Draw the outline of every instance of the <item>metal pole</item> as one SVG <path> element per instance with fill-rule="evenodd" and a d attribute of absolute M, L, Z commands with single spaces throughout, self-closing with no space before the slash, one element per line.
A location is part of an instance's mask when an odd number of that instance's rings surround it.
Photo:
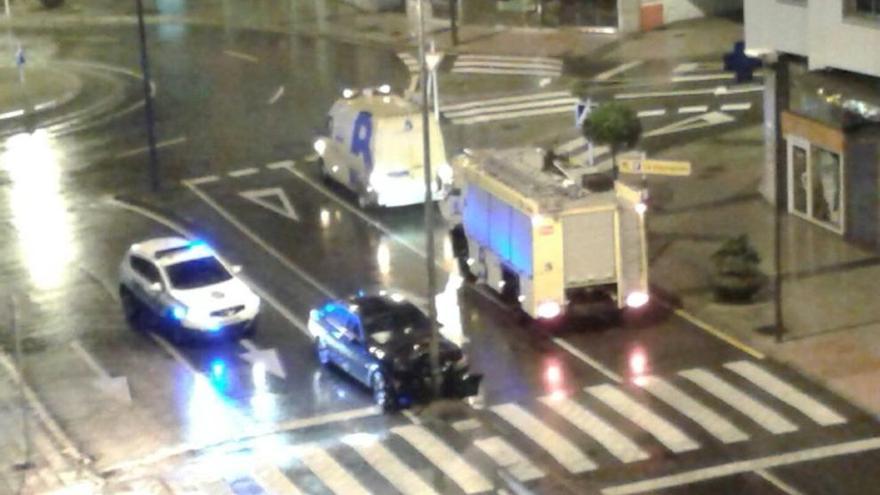
<path fill-rule="evenodd" d="M 418 18 L 419 24 L 418 37 L 419 49 L 423 148 L 425 197 L 424 204 L 424 223 L 426 243 L 426 258 L 428 305 L 428 316 L 431 326 L 431 337 L 429 349 L 429 356 L 434 397 L 439 396 L 441 381 L 439 366 L 439 330 L 437 326 L 437 314 L 435 297 L 436 291 L 433 204 L 431 163 L 430 156 L 430 147 L 428 105 L 427 65 L 425 55 L 425 24 L 423 2 L 426 0 L 418 0 Z"/>
<path fill-rule="evenodd" d="M 15 359 L 18 372 L 18 381 L 20 400 L 20 407 L 22 426 L 22 430 L 23 452 L 24 458 L 17 466 L 23 469 L 29 469 L 32 465 L 30 459 L 31 447 L 28 416 L 27 398 L 25 388 L 25 373 L 22 354 L 21 336 L 17 326 L 16 315 L 16 305 L 14 297 L 10 295 L 9 302 L 11 325 L 14 336 Z"/>
<path fill-rule="evenodd" d="M 159 181 L 158 159 L 154 129 L 154 115 L 152 101 L 152 95 L 150 83 L 150 77 L 143 12 L 142 0 L 136 0 L 137 13 L 139 30 L 140 47 L 143 87 L 145 102 L 145 115 L 147 127 L 147 134 L 150 162 L 149 171 L 151 191 L 157 192 L 160 186 Z"/>
<path fill-rule="evenodd" d="M 787 164 L 787 155 L 786 142 L 782 133 L 780 116 L 782 111 L 787 107 L 789 82 L 786 61 L 783 57 L 772 69 L 775 73 L 773 79 L 773 91 L 776 146 L 776 153 L 774 183 L 774 266 L 776 274 L 774 278 L 774 294 L 775 340 L 778 344 L 783 341 L 785 330 L 783 305 L 782 230 L 782 214 L 786 207 L 787 191 L 785 181 L 786 176 L 782 172 L 783 168 L 780 164 Z"/>
<path fill-rule="evenodd" d="M 452 45 L 454 46 L 458 45 L 459 41 L 458 34 L 457 18 L 457 14 L 458 0 L 449 0 L 450 4 L 451 35 Z"/>

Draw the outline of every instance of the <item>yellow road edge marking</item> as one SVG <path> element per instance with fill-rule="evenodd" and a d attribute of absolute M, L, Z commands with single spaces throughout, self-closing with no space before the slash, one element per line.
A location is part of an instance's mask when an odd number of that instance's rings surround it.
<path fill-rule="evenodd" d="M 766 358 L 765 354 L 744 343 L 738 339 L 729 335 L 723 331 L 716 328 L 693 315 L 681 309 L 673 309 L 674 313 L 688 321 L 704 331 L 748 354 L 757 359 L 762 360 Z"/>

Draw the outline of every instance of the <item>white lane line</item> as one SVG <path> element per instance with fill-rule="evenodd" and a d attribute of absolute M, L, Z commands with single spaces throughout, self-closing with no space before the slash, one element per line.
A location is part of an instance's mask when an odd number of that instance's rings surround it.
<path fill-rule="evenodd" d="M 223 53 L 231 57 L 236 58 L 247 61 L 253 63 L 258 63 L 259 61 L 258 57 L 241 52 L 233 50 L 224 50 Z"/>
<path fill-rule="evenodd" d="M 245 168 L 229 172 L 228 175 L 234 178 L 239 178 L 245 176 L 257 174 L 259 170 L 253 166 L 249 168 Z"/>
<path fill-rule="evenodd" d="M 685 434 L 665 419 L 656 414 L 645 406 L 632 399 L 620 389 L 612 385 L 604 384 L 585 388 L 585 390 L 627 419 L 633 422 L 653 436 L 670 450 L 677 453 L 699 449 L 699 444 Z"/>
<path fill-rule="evenodd" d="M 285 91 L 285 88 L 282 84 L 282 87 L 281 85 L 267 102 L 270 106 L 271 105 L 275 103 L 283 96 Z"/>
<path fill-rule="evenodd" d="M 594 77 L 594 81 L 605 81 L 610 79 L 615 76 L 620 74 L 642 64 L 644 62 L 641 60 L 637 60 L 631 62 L 625 63 L 611 69 L 603 72 Z"/>
<path fill-rule="evenodd" d="M 699 66 L 699 63 L 681 63 L 673 69 L 673 73 L 677 74 L 681 73 L 692 72 L 696 70 Z"/>
<path fill-rule="evenodd" d="M 678 372 L 680 375 L 690 380 L 743 414 L 747 416 L 764 428 L 774 434 L 781 434 L 795 431 L 799 428 L 777 412 L 760 402 L 744 393 L 710 372 L 702 369 L 691 369 Z"/>
<path fill-rule="evenodd" d="M 0 114 L 0 120 L 3 120 L 21 116 L 25 114 L 25 110 L 23 109 L 19 109 Z"/>
<path fill-rule="evenodd" d="M 266 164 L 265 167 L 271 170 L 286 169 L 290 168 L 295 166 L 295 161 L 291 160 L 286 160 L 282 161 Z"/>
<path fill-rule="evenodd" d="M 656 492 L 667 489 L 730 476 L 761 470 L 847 455 L 880 449 L 880 437 L 865 439 L 797 451 L 783 454 L 733 462 L 729 463 L 621 485 L 602 489 L 602 495 L 632 495 L 641 493 Z"/>
<path fill-rule="evenodd" d="M 764 85 L 752 85 L 750 86 L 730 87 L 720 86 L 712 92 L 717 96 L 722 95 L 737 94 L 741 94 L 755 92 L 764 92 Z"/>
<path fill-rule="evenodd" d="M 158 149 L 164 148 L 184 143 L 188 140 L 185 136 L 175 138 L 159 142 L 154 146 Z M 117 159 L 129 157 L 149 151 L 149 147 L 141 147 L 129 150 L 118 153 L 113 157 Z"/>
<path fill-rule="evenodd" d="M 708 111 L 708 106 L 704 105 L 699 105 L 695 106 L 687 106 L 678 108 L 678 114 L 704 113 Z"/>
<path fill-rule="evenodd" d="M 99 378 L 106 379 L 110 379 L 111 376 L 100 364 L 82 345 L 77 339 L 71 343 L 70 346 L 74 351 Z"/>
<path fill-rule="evenodd" d="M 580 473 L 596 469 L 597 465 L 571 441 L 546 425 L 517 404 L 507 403 L 490 407 L 489 409 L 538 445 L 553 457 L 560 464 L 572 473 Z"/>
<path fill-rule="evenodd" d="M 692 420 L 718 439 L 725 443 L 732 443 L 747 440 L 749 436 L 726 419 L 713 410 L 704 405 L 661 378 L 647 375 L 639 385 L 656 397 Z"/>
<path fill-rule="evenodd" d="M 675 83 L 684 82 L 694 82 L 716 80 L 731 80 L 735 79 L 735 74 L 708 74 L 696 75 L 674 76 L 670 80 Z"/>
<path fill-rule="evenodd" d="M 577 428 L 593 438 L 622 462 L 627 463 L 648 459 L 649 455 L 639 448 L 637 444 L 582 405 L 569 398 L 558 398 L 549 396 L 540 398 L 540 401 Z"/>
<path fill-rule="evenodd" d="M 293 431 L 311 427 L 324 425 L 334 423 L 342 423 L 353 420 L 382 414 L 380 410 L 374 406 L 367 406 L 367 407 L 303 418 L 288 419 L 276 425 L 276 431 L 281 432 Z"/>
<path fill-rule="evenodd" d="M 391 431 L 406 441 L 459 486 L 466 493 L 471 494 L 489 491 L 493 489 L 493 483 L 472 466 L 458 453 L 452 449 L 427 429 L 419 425 L 408 425 L 392 428 Z"/>
<path fill-rule="evenodd" d="M 301 495 L 304 493 L 274 465 L 267 464 L 259 466 L 252 470 L 251 475 L 255 482 L 268 493 L 274 495 Z"/>
<path fill-rule="evenodd" d="M 564 105 L 568 110 L 572 110 L 573 106 L 578 100 L 573 97 L 566 97 L 550 100 L 541 100 L 515 103 L 501 104 L 493 106 L 450 111 L 444 111 L 443 113 L 452 120 L 462 120 L 467 117 L 483 115 L 490 115 L 523 110 L 558 107 Z"/>
<path fill-rule="evenodd" d="M 300 460 L 319 478 L 321 482 L 337 495 L 370 495 L 369 491 L 345 468 L 341 465 L 328 453 L 322 448 L 315 444 L 307 444 L 301 448 Z"/>
<path fill-rule="evenodd" d="M 699 95 L 714 94 L 719 89 L 696 89 L 694 90 L 664 91 L 637 93 L 623 93 L 614 95 L 614 99 L 636 99 L 662 97 L 677 96 L 686 96 Z"/>
<path fill-rule="evenodd" d="M 457 57 L 456 61 L 508 61 L 529 62 L 542 63 L 550 65 L 555 65 L 562 66 L 562 59 L 543 57 L 522 56 L 508 55 L 490 55 L 468 54 L 462 54 Z"/>
<path fill-rule="evenodd" d="M 557 91 L 552 92 L 504 97 L 481 100 L 449 104 L 443 105 L 444 112 L 471 108 L 490 107 L 500 104 L 513 103 L 527 101 L 536 101 L 542 99 L 550 99 L 564 97 L 570 97 L 573 95 L 568 91 Z"/>
<path fill-rule="evenodd" d="M 201 372 L 194 367 L 175 347 L 162 337 L 152 332 L 149 332 L 149 336 L 174 359 L 180 364 L 184 366 L 187 370 L 197 377 L 201 376 Z"/>
<path fill-rule="evenodd" d="M 470 419 L 460 420 L 452 423 L 452 427 L 456 430 L 460 432 L 468 431 L 478 429 L 481 427 L 481 423 L 477 419 L 471 418 Z"/>
<path fill-rule="evenodd" d="M 570 102 L 561 106 L 559 106 L 514 112 L 509 112 L 501 114 L 496 114 L 480 115 L 471 117 L 455 119 L 451 119 L 451 123 L 459 125 L 481 123 L 514 118 L 548 115 L 567 112 L 572 112 L 572 107 Z"/>
<path fill-rule="evenodd" d="M 214 182 L 221 180 L 217 175 L 207 175 L 209 176 L 204 176 L 188 180 L 188 183 L 196 185 Z"/>
<path fill-rule="evenodd" d="M 469 67 L 465 68 L 461 67 L 454 67 L 452 70 L 453 73 L 489 74 L 508 75 L 522 75 L 533 76 L 556 77 L 561 75 L 561 71 L 530 69 L 500 68 L 482 67 Z"/>
<path fill-rule="evenodd" d="M 763 469 L 761 469 L 754 472 L 763 478 L 775 487 L 787 495 L 804 495 L 796 489 L 768 471 Z"/>
<path fill-rule="evenodd" d="M 556 337 L 551 340 L 574 356 L 584 362 L 616 383 L 622 383 L 623 379 L 618 375 L 600 363 L 561 338 Z"/>
<path fill-rule="evenodd" d="M 411 468 L 401 460 L 383 444 L 376 439 L 364 440 L 347 436 L 343 440 L 354 450 L 376 471 L 382 476 L 402 494 L 414 494 L 437 495 L 436 491 Z"/>
<path fill-rule="evenodd" d="M 744 103 L 735 103 L 723 104 L 720 108 L 721 111 L 743 111 L 751 109 L 753 103 L 748 102 Z"/>
<path fill-rule="evenodd" d="M 823 426 L 836 425 L 846 423 L 846 419 L 830 408 L 763 369 L 750 361 L 738 361 L 725 364 L 725 367 L 735 372 L 787 404 L 797 409 L 817 423 Z"/>
<path fill-rule="evenodd" d="M 653 110 L 646 110 L 637 112 L 637 117 L 642 118 L 649 117 L 662 116 L 666 114 L 666 109 L 655 109 Z"/>
<path fill-rule="evenodd" d="M 469 61 L 459 61 L 453 66 L 456 68 L 507 68 L 527 70 L 535 69 L 548 71 L 559 72 L 561 68 L 561 63 L 528 62 L 522 61 L 494 60 L 488 61 L 467 60 Z"/>
<path fill-rule="evenodd" d="M 258 236 L 248 227 L 238 220 L 211 198 L 188 181 L 183 181 L 183 184 L 225 219 L 229 222 L 283 265 L 307 282 L 324 295 L 330 298 L 335 298 L 334 293 L 328 288 L 289 260 L 273 247 Z"/>
<path fill-rule="evenodd" d="M 543 477 L 546 474 L 533 464 L 520 452 L 502 438 L 497 436 L 474 440 L 474 445 L 482 451 L 497 464 L 508 471 L 512 475 L 520 482 L 529 482 Z"/>

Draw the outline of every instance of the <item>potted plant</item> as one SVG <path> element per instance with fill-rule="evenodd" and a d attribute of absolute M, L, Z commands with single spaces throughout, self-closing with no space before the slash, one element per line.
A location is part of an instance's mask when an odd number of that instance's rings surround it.
<path fill-rule="evenodd" d="M 763 276 L 758 268 L 760 257 L 756 250 L 751 246 L 747 235 L 741 235 L 727 239 L 713 254 L 712 258 L 714 269 L 712 281 L 716 297 L 720 301 L 743 303 L 751 301 L 763 284 Z"/>

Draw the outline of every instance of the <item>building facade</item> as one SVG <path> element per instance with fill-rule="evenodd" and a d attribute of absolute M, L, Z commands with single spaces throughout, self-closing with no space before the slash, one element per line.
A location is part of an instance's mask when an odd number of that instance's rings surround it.
<path fill-rule="evenodd" d="M 880 0 L 745 0 L 745 39 L 748 52 L 762 57 L 772 68 L 766 79 L 765 104 L 765 140 L 767 155 L 762 192 L 768 200 L 775 202 L 791 214 L 854 242 L 874 248 L 880 247 L 880 180 L 878 150 L 880 141 Z"/>

